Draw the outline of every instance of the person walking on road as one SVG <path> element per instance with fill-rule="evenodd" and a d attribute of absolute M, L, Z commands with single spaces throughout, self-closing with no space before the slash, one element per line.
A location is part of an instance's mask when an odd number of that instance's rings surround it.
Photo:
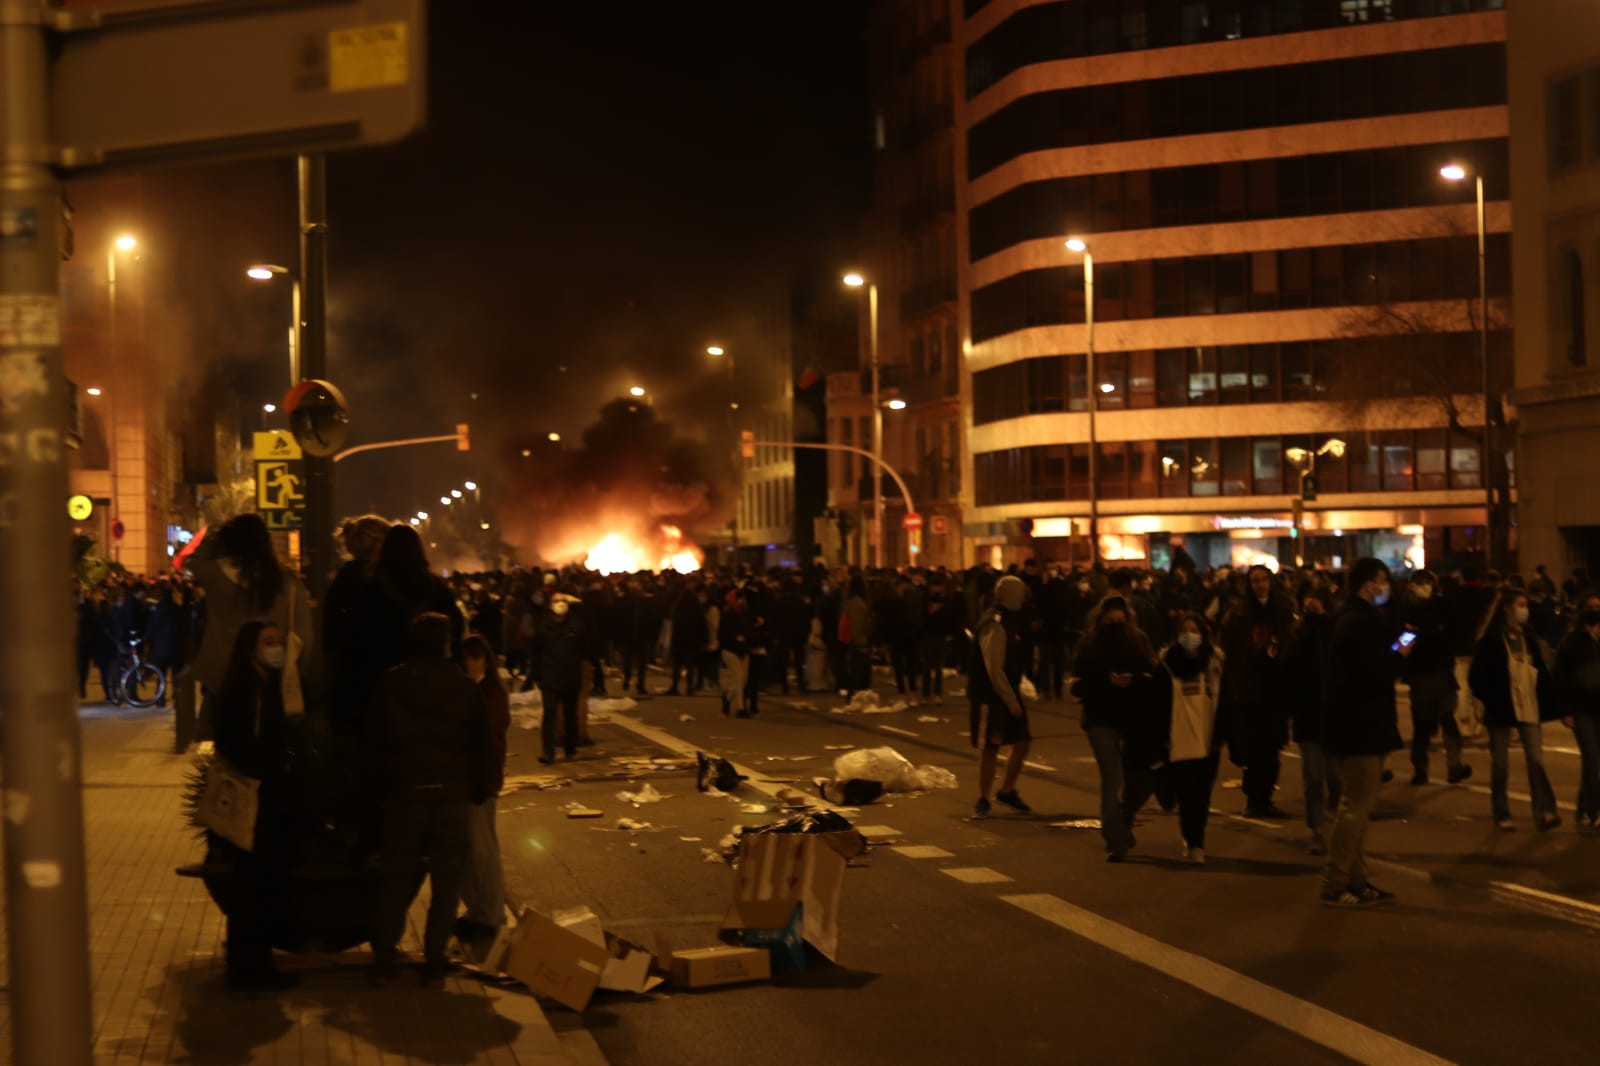
<path fill-rule="evenodd" d="M 724 718 L 736 713 L 739 718 L 748 717 L 750 712 L 749 693 L 753 628 L 746 598 L 742 589 L 734 588 L 727 593 L 719 624 L 717 638 L 721 651 L 721 707 Z"/>
<path fill-rule="evenodd" d="M 1218 766 L 1220 746 L 1216 731 L 1224 655 L 1208 639 L 1206 622 L 1198 613 L 1188 613 L 1177 621 L 1177 637 L 1159 657 L 1168 681 L 1164 691 L 1154 694 L 1160 702 L 1159 726 L 1162 769 L 1177 805 L 1184 860 L 1203 865 L 1206 832 L 1212 791 Z M 1129 826 L 1154 789 L 1155 781 L 1149 774 L 1130 775 L 1125 787 L 1124 817 Z"/>
<path fill-rule="evenodd" d="M 704 590 L 686 586 L 677 596 L 672 609 L 670 627 L 671 683 L 666 696 L 694 695 L 701 686 L 701 662 L 708 641 Z"/>
<path fill-rule="evenodd" d="M 1410 577 L 1407 600 L 1400 606 L 1399 616 L 1406 628 L 1417 635 L 1406 665 L 1405 677 L 1409 684 L 1413 731 L 1411 745 L 1412 785 L 1427 785 L 1429 778 L 1429 749 L 1433 735 L 1442 732 L 1449 784 L 1456 784 L 1470 777 L 1473 769 L 1462 761 L 1462 736 L 1456 718 L 1458 684 L 1455 675 L 1450 613 L 1442 599 L 1436 596 L 1438 582 L 1431 572 L 1421 569 Z"/>
<path fill-rule="evenodd" d="M 1515 730 L 1523 747 L 1536 828 L 1543 832 L 1561 825 L 1554 794 L 1543 760 L 1541 722 L 1560 718 L 1560 710 L 1547 665 L 1546 647 L 1528 623 L 1529 611 L 1527 594 L 1509 586 L 1502 591 L 1480 628 L 1469 672 L 1469 688 L 1483 704 L 1491 751 L 1491 809 L 1498 829 L 1514 831 L 1508 796 L 1510 737 Z"/>
<path fill-rule="evenodd" d="M 1335 907 L 1364 907 L 1394 902 L 1394 895 L 1373 885 L 1367 877 L 1365 854 L 1366 831 L 1377 802 L 1385 755 L 1401 748 L 1394 686 L 1412 646 L 1395 638 L 1395 630 L 1381 612 L 1391 596 L 1390 571 L 1380 560 L 1368 557 L 1357 560 L 1349 575 L 1348 598 L 1334 618 L 1329 651 L 1323 745 L 1334 761 L 1344 789 L 1333 831 L 1321 896 L 1323 904 Z"/>
<path fill-rule="evenodd" d="M 539 680 L 543 711 L 541 727 L 542 753 L 538 761 L 547 765 L 554 761 L 557 738 L 561 737 L 566 758 L 574 759 L 579 735 L 579 697 L 582 689 L 584 665 L 582 622 L 572 610 L 574 598 L 564 593 L 553 593 L 536 637 L 532 655 Z"/>
<path fill-rule="evenodd" d="M 461 884 L 461 899 L 465 912 L 455 925 L 457 938 L 469 942 L 491 941 L 504 921 L 505 907 L 504 873 L 497 831 L 497 798 L 503 786 L 510 715 L 508 694 L 499 672 L 497 657 L 485 636 L 473 634 L 464 640 L 463 661 L 468 678 L 476 683 L 484 700 L 492 744 L 491 779 L 487 798 L 471 806 L 468 830 L 468 858 Z"/>
<path fill-rule="evenodd" d="M 1157 664 L 1147 636 L 1131 621 L 1126 602 L 1119 597 L 1109 597 L 1100 603 L 1094 627 L 1085 637 L 1076 652 L 1072 693 L 1082 704 L 1082 725 L 1087 734 L 1100 776 L 1102 835 L 1109 862 L 1122 862 L 1136 841 L 1123 811 L 1125 772 L 1124 734 L 1137 719 L 1139 701 L 1146 698 Z"/>
<path fill-rule="evenodd" d="M 1580 752 L 1580 780 L 1577 803 L 1579 830 L 1600 830 L 1600 594 L 1590 593 L 1583 596 L 1571 629 L 1563 640 L 1558 652 L 1554 674 L 1562 701 L 1563 723 L 1573 731 Z"/>
<path fill-rule="evenodd" d="M 406 913 L 418 889 L 416 874 L 422 859 L 427 859 L 431 896 L 424 933 L 423 987 L 443 989 L 446 970 L 445 950 L 454 927 L 462 877 L 468 860 L 471 807 L 488 799 L 493 778 L 493 744 L 482 690 L 451 660 L 451 619 L 432 611 L 413 618 L 408 629 L 408 661 L 388 671 L 380 681 L 369 716 L 368 750 L 375 771 L 377 791 L 384 799 L 382 877 L 373 941 L 375 961 L 371 982 L 379 987 L 392 983 L 397 973 L 397 946 L 405 927 Z"/>
<path fill-rule="evenodd" d="M 846 677 L 844 684 L 847 699 L 852 698 L 855 692 L 872 688 L 871 645 L 873 636 L 872 621 L 873 616 L 868 600 L 865 579 L 859 572 L 850 577 L 838 624 L 838 636 L 844 652 Z"/>
<path fill-rule="evenodd" d="M 1021 611 L 1027 590 L 1020 578 L 1010 574 L 995 584 L 991 607 L 981 615 L 969 673 L 970 733 L 973 746 L 979 749 L 979 796 L 974 806 L 974 818 L 986 818 L 991 812 L 990 792 L 994 784 L 1000 747 L 1011 748 L 1001 789 L 994 796 L 995 800 L 1024 814 L 1032 811 L 1016 791 L 1020 775 L 1031 746 L 1031 732 L 1020 688 L 1029 653 L 1023 638 Z"/>
<path fill-rule="evenodd" d="M 1242 769 L 1246 816 L 1257 818 L 1285 819 L 1288 815 L 1273 802 L 1280 771 L 1280 751 L 1288 742 L 1288 716 L 1284 691 L 1286 662 L 1294 639 L 1295 622 L 1292 602 L 1279 590 L 1270 570 L 1259 565 L 1249 568 L 1247 596 L 1228 610 L 1222 621 L 1220 642 L 1226 664 L 1223 696 L 1231 760 Z"/>
<path fill-rule="evenodd" d="M 1322 857 L 1328 853 L 1327 826 L 1329 812 L 1337 812 L 1342 789 L 1335 763 L 1323 744 L 1328 650 L 1332 632 L 1332 617 L 1327 611 L 1327 593 L 1311 591 L 1303 599 L 1300 628 L 1287 665 L 1289 699 L 1293 736 L 1301 755 L 1305 819 L 1310 835 L 1309 854 Z"/>

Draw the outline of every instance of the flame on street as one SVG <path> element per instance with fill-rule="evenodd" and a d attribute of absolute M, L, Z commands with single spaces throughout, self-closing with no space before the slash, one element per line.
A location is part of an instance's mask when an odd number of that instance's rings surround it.
<path fill-rule="evenodd" d="M 700 570 L 702 555 L 693 545 L 686 542 L 680 528 L 664 524 L 660 529 L 660 544 L 653 548 L 621 533 L 609 533 L 589 550 L 584 564 L 587 568 L 605 575 L 634 573 L 642 571 L 675 571 L 684 575 Z"/>

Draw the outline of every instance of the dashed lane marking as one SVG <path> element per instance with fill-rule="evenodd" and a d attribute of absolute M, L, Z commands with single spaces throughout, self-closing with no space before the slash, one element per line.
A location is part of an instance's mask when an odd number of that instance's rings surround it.
<path fill-rule="evenodd" d="M 1508 799 L 1531 805 L 1532 799 L 1530 795 L 1524 792 L 1508 790 L 1506 794 Z M 1460 784 L 1456 786 L 1483 795 L 1492 795 L 1492 788 L 1488 786 L 1469 784 Z M 1556 804 L 1558 809 L 1575 813 L 1577 808 L 1575 803 L 1566 802 L 1558 799 Z"/>
<path fill-rule="evenodd" d="M 1026 767 L 1049 772 L 1058 772 L 1058 768 L 1053 766 L 1030 760 L 1025 760 L 1024 765 Z"/>
<path fill-rule="evenodd" d="M 873 825 L 871 826 L 858 826 L 857 830 L 869 843 L 886 840 L 900 838 L 903 834 L 896 828 L 885 825 Z"/>
<path fill-rule="evenodd" d="M 1184 951 L 1047 894 L 1000 896 L 1008 903 L 1124 957 L 1159 972 L 1356 1061 L 1380 1066 L 1447 1066 L 1449 1061 L 1343 1016 L 1265 984 L 1199 956 Z"/>
<path fill-rule="evenodd" d="M 893 845 L 890 850 L 908 858 L 919 859 L 948 858 L 953 857 L 953 853 L 940 847 L 932 845 Z"/>
<path fill-rule="evenodd" d="M 1600 905 L 1562 895 L 1512 883 L 1502 882 L 1490 882 L 1491 895 L 1503 902 L 1529 910 L 1600 929 Z"/>
<path fill-rule="evenodd" d="M 920 733 L 898 727 L 887 725 L 881 725 L 879 728 L 883 731 L 889 732 L 904 736 L 915 738 L 920 737 Z"/>
<path fill-rule="evenodd" d="M 988 884 L 1013 882 L 1012 878 L 991 868 L 983 867 L 970 867 L 966 868 L 941 868 L 942 873 L 960 882 L 968 884 Z"/>

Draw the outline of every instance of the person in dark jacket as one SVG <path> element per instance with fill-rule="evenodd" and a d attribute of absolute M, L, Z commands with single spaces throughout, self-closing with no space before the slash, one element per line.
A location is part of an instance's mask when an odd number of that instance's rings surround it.
<path fill-rule="evenodd" d="M 1438 581 L 1430 571 L 1420 569 L 1410 578 L 1407 595 L 1399 610 L 1400 621 L 1417 636 L 1407 661 L 1405 679 L 1409 683 L 1412 724 L 1411 759 L 1413 767 L 1412 785 L 1424 785 L 1429 780 L 1429 748 L 1433 736 L 1442 731 L 1449 783 L 1455 784 L 1471 776 L 1472 769 L 1462 760 L 1462 737 L 1456 718 L 1458 692 L 1453 651 L 1452 617 L 1448 608 L 1437 592 Z"/>
<path fill-rule="evenodd" d="M 340 688 L 344 699 L 355 701 L 357 717 L 344 728 L 359 735 L 367 732 L 360 718 L 382 678 L 406 657 L 410 622 L 425 613 L 439 613 L 449 621 L 451 646 L 457 649 L 464 634 L 464 619 L 453 595 L 443 581 L 432 572 L 420 536 L 410 525 L 394 525 L 387 530 L 380 548 L 377 565 L 362 592 L 354 643 L 349 650 L 352 674 Z"/>
<path fill-rule="evenodd" d="M 786 696 L 790 691 L 789 672 L 792 666 L 798 692 L 804 695 L 808 690 L 806 675 L 806 657 L 814 606 L 813 597 L 809 594 L 803 576 L 796 574 L 787 580 L 774 602 L 771 628 L 774 640 L 773 656 L 781 690 Z"/>
<path fill-rule="evenodd" d="M 1024 814 L 1032 810 L 1017 793 L 1017 784 L 1031 745 L 1031 733 L 1020 687 L 1028 659 L 1028 646 L 1023 634 L 1022 608 L 1028 591 L 1020 578 L 1010 574 L 995 585 L 991 607 L 981 615 L 969 673 L 970 734 L 973 746 L 979 749 L 979 796 L 974 806 L 974 818 L 986 818 L 991 811 L 990 792 L 993 787 L 1000 747 L 1011 747 L 1002 787 L 994 799 Z"/>
<path fill-rule="evenodd" d="M 145 630 L 146 656 L 165 677 L 174 676 L 182 666 L 180 654 L 185 612 L 183 605 L 171 584 L 163 582 L 148 616 Z M 165 707 L 168 693 L 176 694 L 170 679 L 159 706 Z"/>
<path fill-rule="evenodd" d="M 585 644 L 582 621 L 572 609 L 574 599 L 563 593 L 555 593 L 551 598 L 535 639 L 533 654 L 540 686 L 543 710 L 541 730 L 542 752 L 540 763 L 553 763 L 558 732 L 563 741 L 565 756 L 569 761 L 575 757 L 580 727 L 578 710 L 583 681 Z"/>
<path fill-rule="evenodd" d="M 234 868 L 225 937 L 226 983 L 242 989 L 282 989 L 299 984 L 295 976 L 279 971 L 273 959 L 271 934 L 278 918 L 273 905 L 285 896 L 294 857 L 297 836 L 288 726 L 282 699 L 282 670 L 286 662 L 282 632 L 276 624 L 255 620 L 239 629 L 216 702 L 215 753 L 240 773 L 260 781 L 253 847 L 247 851 L 217 837 L 212 841 Z"/>
<path fill-rule="evenodd" d="M 1554 793 L 1543 764 L 1541 723 L 1562 716 L 1547 666 L 1546 648 L 1529 624 L 1528 597 L 1523 591 L 1504 587 L 1480 628 L 1469 672 L 1469 688 L 1483 704 L 1491 751 L 1491 808 L 1497 827 L 1506 832 L 1514 829 L 1508 798 L 1510 736 L 1515 729 L 1524 750 L 1536 827 L 1542 832 L 1560 825 Z"/>
<path fill-rule="evenodd" d="M 462 657 L 467 677 L 476 683 L 484 699 L 490 734 L 493 746 L 489 795 L 481 803 L 473 804 L 469 824 L 468 860 L 460 887 L 464 913 L 455 926 L 457 938 L 470 943 L 493 939 L 504 920 L 505 906 L 504 876 L 497 830 L 497 798 L 503 786 L 510 718 L 508 693 L 500 677 L 497 658 L 486 636 L 474 634 L 465 638 Z"/>
<path fill-rule="evenodd" d="M 672 662 L 672 680 L 666 696 L 680 695 L 680 677 L 683 683 L 682 693 L 692 695 L 702 686 L 700 666 L 709 637 L 707 630 L 705 597 L 703 589 L 690 586 L 683 589 L 676 598 L 671 615 L 671 632 L 670 651 Z"/>
<path fill-rule="evenodd" d="M 721 705 L 724 718 L 735 712 L 740 719 L 750 715 L 749 692 L 753 630 L 753 622 L 743 588 L 733 588 L 726 595 L 723 609 L 720 615 L 717 639 L 721 652 Z"/>
<path fill-rule="evenodd" d="M 1557 654 L 1554 676 L 1561 699 L 1562 721 L 1574 734 L 1580 752 L 1580 780 L 1577 803 L 1579 829 L 1595 830 L 1600 827 L 1600 594 L 1588 593 L 1582 597 L 1572 628 L 1562 642 Z"/>
<path fill-rule="evenodd" d="M 446 970 L 445 950 L 453 928 L 469 846 L 471 807 L 488 799 L 493 781 L 493 742 L 482 691 L 451 658 L 451 619 L 430 611 L 413 618 L 408 628 L 408 661 L 388 671 L 380 681 L 368 719 L 368 750 L 375 772 L 377 793 L 384 797 L 382 879 L 373 942 L 375 961 L 372 982 L 383 987 L 396 977 L 397 946 L 418 887 L 417 872 L 422 859 L 427 859 L 431 898 L 424 931 L 423 986 L 442 989 Z"/>
<path fill-rule="evenodd" d="M 1148 699 L 1157 664 L 1147 636 L 1132 622 L 1126 602 L 1114 596 L 1099 603 L 1094 628 L 1086 634 L 1075 654 L 1075 677 L 1071 692 L 1082 704 L 1082 725 L 1088 737 L 1100 775 L 1102 835 L 1109 862 L 1122 862 L 1135 842 L 1131 825 L 1126 822 L 1123 812 L 1125 769 L 1124 737 L 1139 721 L 1142 701 Z"/>
<path fill-rule="evenodd" d="M 1378 798 L 1385 755 L 1402 747 L 1396 708 L 1395 683 L 1412 648 L 1395 640 L 1396 630 L 1382 614 L 1391 594 L 1390 573 L 1385 563 L 1365 556 L 1350 569 L 1347 600 L 1334 618 L 1329 646 L 1323 745 L 1335 762 L 1344 790 L 1332 835 L 1321 897 L 1326 906 L 1362 907 L 1393 902 L 1394 895 L 1376 887 L 1368 880 L 1365 861 L 1365 834 Z"/>
<path fill-rule="evenodd" d="M 329 676 L 328 719 L 333 728 L 342 735 L 359 738 L 363 724 L 362 719 L 381 671 L 376 664 L 377 653 L 366 644 L 370 636 L 363 629 L 367 597 L 390 524 L 379 516 L 369 515 L 345 521 L 338 532 L 342 546 L 351 557 L 338 571 L 323 598 L 321 638 Z"/>
<path fill-rule="evenodd" d="M 1227 723 L 1231 761 L 1242 767 L 1246 816 L 1261 818 L 1286 818 L 1287 814 L 1273 800 L 1280 771 L 1280 752 L 1288 740 L 1288 715 L 1284 690 L 1285 666 L 1293 644 L 1295 625 L 1293 604 L 1278 588 L 1271 571 L 1257 564 L 1248 571 L 1248 595 L 1229 610 L 1222 620 L 1220 642 L 1225 658 L 1223 709 Z"/>
<path fill-rule="evenodd" d="M 1333 620 L 1328 611 L 1327 593 L 1311 591 L 1304 596 L 1299 630 L 1287 663 L 1287 683 L 1293 735 L 1301 756 L 1306 825 L 1311 835 L 1309 850 L 1313 856 L 1327 855 L 1327 815 L 1338 810 L 1342 789 L 1336 766 L 1322 742 L 1326 695 L 1326 667 Z"/>

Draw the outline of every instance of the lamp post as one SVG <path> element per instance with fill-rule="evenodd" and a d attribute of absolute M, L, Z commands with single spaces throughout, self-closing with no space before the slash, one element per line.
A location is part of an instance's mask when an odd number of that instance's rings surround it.
<path fill-rule="evenodd" d="M 1285 449 L 1285 456 L 1292 462 L 1305 467 L 1304 474 L 1310 478 L 1314 490 L 1316 483 L 1316 462 L 1319 455 L 1332 454 L 1336 459 L 1344 456 L 1347 444 L 1342 439 L 1330 438 L 1319 447 L 1308 449 L 1293 447 Z M 1303 476 L 1295 499 L 1294 516 L 1294 536 L 1297 546 L 1296 567 L 1303 567 L 1305 559 L 1304 538 L 1302 532 L 1303 509 L 1306 499 L 1306 482 Z"/>
<path fill-rule="evenodd" d="M 107 350 L 113 388 L 117 388 L 119 337 L 117 300 L 118 288 L 117 277 L 118 253 L 130 253 L 139 245 L 136 237 L 122 233 L 107 246 L 108 322 Z M 120 502 L 117 454 L 117 423 L 116 406 L 120 393 L 114 392 L 107 406 L 107 427 L 110 437 L 107 456 L 111 486 L 111 517 L 113 525 L 120 520 Z M 121 541 L 113 538 L 110 545 L 111 559 L 121 561 Z"/>
<path fill-rule="evenodd" d="M 1064 243 L 1068 250 L 1082 254 L 1084 271 L 1086 340 L 1085 344 L 1088 427 L 1089 530 L 1091 568 L 1098 564 L 1100 555 L 1098 526 L 1097 459 L 1097 431 L 1096 422 L 1099 388 L 1096 380 L 1094 346 L 1094 283 L 1092 251 L 1085 240 L 1074 236 Z"/>
<path fill-rule="evenodd" d="M 1494 554 L 1495 496 L 1493 473 L 1493 419 L 1488 336 L 1488 308 L 1486 282 L 1486 232 L 1483 175 L 1480 171 L 1473 174 L 1475 184 L 1479 313 L 1479 339 L 1484 417 L 1481 468 L 1485 494 L 1485 570 L 1493 569 L 1495 564 Z M 1465 180 L 1469 173 L 1463 165 L 1451 164 L 1441 168 L 1440 176 L 1455 183 Z"/>
<path fill-rule="evenodd" d="M 302 288 L 298 272 L 284 266 L 272 264 L 256 264 L 247 268 L 246 275 L 253 280 L 265 282 L 286 276 L 291 282 L 291 310 L 292 318 L 288 342 L 290 386 L 301 381 L 300 366 L 300 350 L 299 333 L 301 325 Z"/>
<path fill-rule="evenodd" d="M 706 354 L 713 358 L 722 358 L 726 360 L 729 392 L 728 418 L 728 428 L 730 443 L 736 467 L 741 467 L 740 447 L 735 422 L 735 413 L 738 409 L 735 387 L 735 366 L 734 355 L 721 345 L 713 344 L 706 347 Z M 737 570 L 739 541 L 738 537 L 740 505 L 736 503 L 733 514 L 729 522 L 729 567 Z M 741 479 L 739 500 L 743 500 L 743 487 Z"/>
<path fill-rule="evenodd" d="M 878 334 L 878 290 L 875 282 L 868 282 L 859 272 L 850 272 L 843 277 L 843 283 L 850 288 L 867 288 L 869 325 L 869 353 L 871 377 L 871 403 L 873 414 L 873 430 L 872 453 L 876 461 L 873 466 L 873 567 L 882 570 L 884 548 L 882 479 L 881 474 L 883 425 L 880 392 L 880 368 Z"/>

